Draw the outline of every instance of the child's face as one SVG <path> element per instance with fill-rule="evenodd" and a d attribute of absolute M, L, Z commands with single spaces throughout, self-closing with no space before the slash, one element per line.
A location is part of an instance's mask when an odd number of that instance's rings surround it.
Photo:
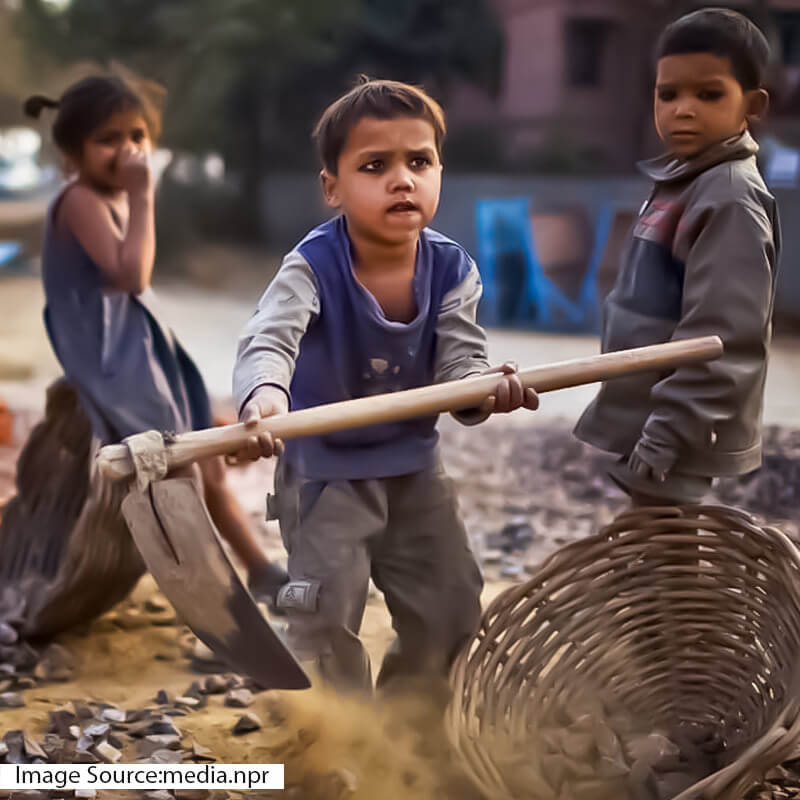
<path fill-rule="evenodd" d="M 77 165 L 81 177 L 103 191 L 119 191 L 122 187 L 119 174 L 120 158 L 126 151 L 150 153 L 151 143 L 146 122 L 139 112 L 132 110 L 115 112 L 87 138 L 83 145 L 80 161 Z"/>
<path fill-rule="evenodd" d="M 744 91 L 733 73 L 730 59 L 709 53 L 691 53 L 666 56 L 658 60 L 654 104 L 655 123 L 659 135 L 669 151 L 681 159 L 692 159 L 710 146 L 742 132 L 747 128 L 748 121 L 757 118 L 766 106 L 766 93 L 762 90 Z"/>
<path fill-rule="evenodd" d="M 420 230 L 428 224 L 437 210 L 440 192 L 442 167 L 437 153 L 434 127 L 425 119 L 401 117 L 387 120 L 367 117 L 360 120 L 349 133 L 338 162 L 338 174 L 334 176 L 323 169 L 322 180 L 327 203 L 332 207 L 341 209 L 346 215 L 351 235 L 364 237 L 376 242 L 392 244 L 416 239 Z"/>

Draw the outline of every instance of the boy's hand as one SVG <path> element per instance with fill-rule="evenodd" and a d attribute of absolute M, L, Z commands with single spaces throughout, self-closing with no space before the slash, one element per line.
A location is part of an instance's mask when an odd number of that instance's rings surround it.
<path fill-rule="evenodd" d="M 484 414 L 499 413 L 507 413 L 522 407 L 531 410 L 536 410 L 539 406 L 539 396 L 533 388 L 524 388 L 517 374 L 518 368 L 515 362 L 507 362 L 501 366 L 491 369 L 482 374 L 492 374 L 499 373 L 503 375 L 496 387 L 494 393 L 481 404 L 480 409 Z"/>
<path fill-rule="evenodd" d="M 274 386 L 263 386 L 258 388 L 242 409 L 239 418 L 241 422 L 250 427 L 255 428 L 261 419 L 287 413 L 288 409 L 288 399 L 284 391 Z M 274 439 L 268 432 L 256 435 L 254 430 L 253 435 L 249 438 L 244 448 L 237 453 L 236 457 L 238 461 L 254 461 L 262 457 L 270 458 L 283 452 L 283 442 L 279 439 Z"/>
<path fill-rule="evenodd" d="M 677 454 L 672 450 L 659 447 L 644 435 L 639 441 L 630 456 L 628 462 L 628 467 L 632 473 L 645 480 L 657 482 L 663 482 L 674 465 L 677 459 Z"/>

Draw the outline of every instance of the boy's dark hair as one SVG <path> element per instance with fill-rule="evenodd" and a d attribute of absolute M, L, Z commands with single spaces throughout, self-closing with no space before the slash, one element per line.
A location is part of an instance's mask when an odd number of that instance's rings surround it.
<path fill-rule="evenodd" d="M 95 76 L 82 79 L 68 88 L 57 101 L 42 95 L 33 95 L 25 101 L 23 108 L 26 115 L 38 118 L 44 108 L 58 109 L 52 128 L 53 140 L 61 150 L 69 155 L 78 156 L 86 139 L 111 116 L 118 112 L 133 110 L 141 114 L 147 124 L 149 137 L 155 141 L 161 132 L 161 113 L 155 98 L 158 88 L 155 84 L 143 83 L 140 87 L 118 76 Z"/>
<path fill-rule="evenodd" d="M 350 131 L 364 118 L 393 119 L 402 117 L 426 119 L 434 128 L 437 151 L 440 157 L 446 130 L 444 114 L 439 104 L 420 88 L 394 80 L 372 80 L 362 76 L 358 84 L 326 108 L 315 127 L 313 134 L 321 161 L 326 170 L 335 175 L 337 171 L 338 161 Z"/>
<path fill-rule="evenodd" d="M 710 53 L 730 60 L 733 74 L 745 91 L 761 88 L 770 57 L 770 47 L 764 35 L 755 24 L 742 14 L 726 8 L 704 8 L 681 17 L 667 26 L 660 36 L 656 48 L 656 60 L 670 55 L 696 53 Z"/>

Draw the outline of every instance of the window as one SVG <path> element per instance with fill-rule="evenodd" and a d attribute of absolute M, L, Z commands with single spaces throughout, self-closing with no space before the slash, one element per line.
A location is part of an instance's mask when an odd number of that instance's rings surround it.
<path fill-rule="evenodd" d="M 775 17 L 781 48 L 781 54 L 783 63 L 788 66 L 800 66 L 800 13 L 787 11 L 778 13 Z"/>
<path fill-rule="evenodd" d="M 600 87 L 603 82 L 603 65 L 610 24 L 608 20 L 587 18 L 566 20 L 565 32 L 566 81 L 568 86 L 585 88 Z"/>

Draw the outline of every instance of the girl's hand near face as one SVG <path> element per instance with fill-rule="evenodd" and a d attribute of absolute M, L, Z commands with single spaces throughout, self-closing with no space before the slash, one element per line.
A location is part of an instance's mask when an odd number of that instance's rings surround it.
<path fill-rule="evenodd" d="M 138 149 L 131 147 L 127 147 L 120 153 L 117 169 L 121 186 L 129 195 L 146 193 L 152 188 L 152 181 L 149 160 L 149 153 L 144 149 Z"/>
<path fill-rule="evenodd" d="M 115 163 L 109 164 L 118 189 L 127 193 L 129 214 L 126 229 L 122 230 L 113 218 L 107 200 L 91 184 L 87 185 L 78 180 L 65 194 L 59 208 L 59 225 L 70 231 L 102 271 L 109 287 L 136 295 L 140 294 L 149 286 L 155 258 L 154 201 L 153 183 L 149 163 L 149 147 L 131 144 L 121 147 Z"/>

